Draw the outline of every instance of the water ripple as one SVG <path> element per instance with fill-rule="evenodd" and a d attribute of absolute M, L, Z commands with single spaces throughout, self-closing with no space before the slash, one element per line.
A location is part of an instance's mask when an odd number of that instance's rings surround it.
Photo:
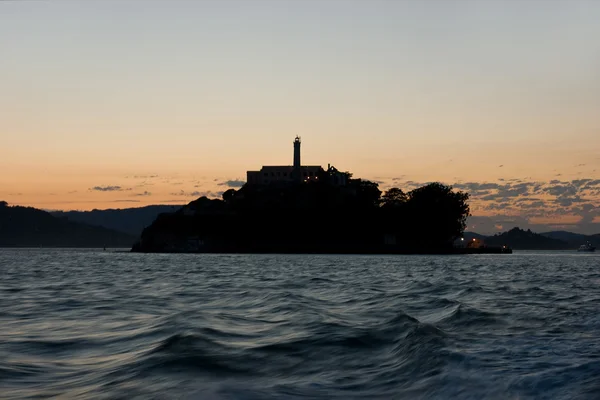
<path fill-rule="evenodd" d="M 63 397 L 113 399 L 181 398 L 242 399 L 351 398 L 472 399 L 600 399 L 600 276 L 598 255 L 555 253 L 518 253 L 508 256 L 460 256 L 194 255 L 153 255 L 83 250 L 5 250 L 0 250 L 0 395 L 3 399 Z"/>

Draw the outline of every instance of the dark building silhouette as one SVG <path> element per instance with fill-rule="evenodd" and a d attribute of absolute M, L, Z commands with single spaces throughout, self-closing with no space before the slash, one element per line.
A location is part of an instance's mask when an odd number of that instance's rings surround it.
<path fill-rule="evenodd" d="M 317 181 L 327 174 L 331 182 L 337 185 L 344 186 L 347 182 L 346 174 L 340 172 L 332 166 L 328 166 L 327 172 L 320 166 L 301 166 L 301 139 L 297 135 L 293 142 L 294 152 L 293 165 L 281 166 L 263 166 L 260 171 L 247 171 L 247 183 L 257 185 L 265 185 L 273 183 L 290 182 L 303 183 L 301 182 Z"/>
<path fill-rule="evenodd" d="M 300 139 L 297 135 L 294 141 L 294 157 L 293 172 L 294 176 L 293 179 L 297 182 L 301 182 L 302 180 L 302 173 L 301 162 L 300 151 L 301 141 Z"/>

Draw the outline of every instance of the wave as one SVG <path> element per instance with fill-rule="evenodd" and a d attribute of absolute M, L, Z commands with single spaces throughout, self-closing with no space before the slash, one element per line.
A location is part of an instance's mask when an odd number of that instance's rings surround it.
<path fill-rule="evenodd" d="M 222 345 L 199 334 L 175 334 L 162 341 L 138 362 L 138 367 L 146 373 L 154 370 L 175 371 L 189 370 L 200 371 L 214 375 L 245 375 L 252 374 L 252 368 L 246 367 L 240 361 L 233 351 Z"/>
<path fill-rule="evenodd" d="M 159 398 L 272 399 L 505 398 L 600 399 L 598 352 L 599 338 L 597 267 L 593 258 L 519 256 L 528 260 L 525 266 L 504 257 L 372 257 L 330 256 L 298 257 L 280 256 L 160 255 L 100 254 L 108 262 L 94 269 L 94 252 L 63 251 L 43 260 L 44 251 L 0 253 L 0 265 L 15 265 L 5 272 L 6 279 L 27 290 L 15 290 L 0 284 L 0 397 L 8 399 L 58 397 L 124 399 Z M 33 274 L 29 262 L 42 272 Z"/>
<path fill-rule="evenodd" d="M 62 352 L 67 352 L 76 351 L 79 349 L 83 349 L 93 347 L 97 344 L 96 341 L 90 339 L 76 338 L 71 339 L 51 340 L 34 339 L 14 340 L 9 344 L 16 350 L 18 350 L 24 353 L 37 354 L 45 354 L 49 353 L 54 354 Z"/>
<path fill-rule="evenodd" d="M 481 325 L 492 326 L 502 324 L 505 322 L 499 314 L 481 310 L 471 306 L 467 306 L 464 304 L 460 303 L 455 305 L 453 309 L 439 320 L 438 323 L 443 324 L 460 325 L 461 329 L 467 326 Z"/>

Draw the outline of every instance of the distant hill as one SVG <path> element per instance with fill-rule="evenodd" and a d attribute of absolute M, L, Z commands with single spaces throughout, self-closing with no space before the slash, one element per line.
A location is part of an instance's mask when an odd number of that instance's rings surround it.
<path fill-rule="evenodd" d="M 136 236 L 105 228 L 70 221 L 65 218 L 58 218 L 45 211 L 29 207 L 9 206 L 4 202 L 0 202 L 0 247 L 104 247 L 129 247 L 136 241 Z"/>
<path fill-rule="evenodd" d="M 600 248 L 600 234 L 592 235 L 586 235 L 580 234 L 564 231 L 553 231 L 551 232 L 540 233 L 543 236 L 564 241 L 568 243 L 570 247 L 574 249 L 585 243 L 589 241 L 593 245 Z"/>
<path fill-rule="evenodd" d="M 581 234 L 565 231 L 553 231 L 540 233 L 538 234 L 530 231 L 526 231 L 518 228 L 492 236 L 488 236 L 469 231 L 465 231 L 463 235 L 465 240 L 470 241 L 474 238 L 482 241 L 491 246 L 510 245 L 513 249 L 528 250 L 575 250 L 581 245 L 589 242 L 596 247 L 600 247 L 600 234 L 588 235 Z"/>
<path fill-rule="evenodd" d="M 526 231 L 518 228 L 514 228 L 506 232 L 485 238 L 484 240 L 486 245 L 499 246 L 506 245 L 516 250 L 565 250 L 574 248 L 568 242 L 561 240 L 534 233 L 530 230 Z"/>
<path fill-rule="evenodd" d="M 68 218 L 71 221 L 85 223 L 91 225 L 99 226 L 137 236 L 141 235 L 144 228 L 152 224 L 158 215 L 162 213 L 170 213 L 179 210 L 182 206 L 172 205 L 153 205 L 144 207 L 121 209 L 113 209 L 85 211 L 59 211 L 51 212 L 52 216 Z"/>

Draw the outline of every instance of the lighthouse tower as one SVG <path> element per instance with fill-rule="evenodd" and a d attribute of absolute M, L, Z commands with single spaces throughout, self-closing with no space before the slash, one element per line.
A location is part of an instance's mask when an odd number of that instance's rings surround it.
<path fill-rule="evenodd" d="M 296 137 L 293 143 L 294 145 L 294 157 L 293 168 L 294 180 L 298 182 L 301 182 L 302 178 L 301 169 L 301 164 L 300 149 L 301 141 L 299 136 L 296 136 Z"/>

